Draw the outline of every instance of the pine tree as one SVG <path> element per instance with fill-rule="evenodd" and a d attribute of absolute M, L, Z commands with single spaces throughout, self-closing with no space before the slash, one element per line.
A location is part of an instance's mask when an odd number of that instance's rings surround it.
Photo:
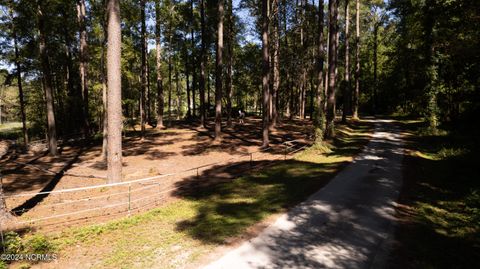
<path fill-rule="evenodd" d="M 119 0 L 108 0 L 107 8 L 108 20 L 108 38 L 107 61 L 108 93 L 108 152 L 108 166 L 107 177 L 109 182 L 120 182 L 122 178 L 122 117 L 121 94 L 121 28 L 120 5 Z"/>

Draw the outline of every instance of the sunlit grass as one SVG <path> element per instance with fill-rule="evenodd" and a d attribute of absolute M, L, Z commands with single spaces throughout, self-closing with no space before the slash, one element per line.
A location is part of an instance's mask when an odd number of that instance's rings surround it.
<path fill-rule="evenodd" d="M 58 250 L 63 261 L 85 259 L 91 262 L 87 267 L 110 268 L 147 268 L 155 265 L 164 268 L 175 268 L 193 262 L 212 251 L 215 247 L 227 244 L 236 238 L 240 237 L 253 225 L 260 222 L 273 214 L 281 213 L 302 201 L 324 185 L 368 142 L 368 125 L 352 126 L 348 132 L 341 132 L 338 138 L 329 145 L 331 152 L 322 153 L 317 150 L 310 150 L 297 154 L 293 160 L 280 161 L 272 166 L 247 174 L 229 182 L 196 188 L 192 193 L 176 194 L 179 198 L 148 212 L 101 224 L 66 229 L 65 231 L 47 234 L 48 242 Z"/>
<path fill-rule="evenodd" d="M 22 124 L 21 122 L 10 122 L 8 123 L 0 124 L 0 139 L 16 139 L 20 137 L 21 136 Z"/>

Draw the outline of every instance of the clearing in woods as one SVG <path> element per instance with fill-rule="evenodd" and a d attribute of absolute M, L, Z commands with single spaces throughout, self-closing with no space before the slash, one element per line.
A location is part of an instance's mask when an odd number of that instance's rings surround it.
<path fill-rule="evenodd" d="M 41 268 L 83 268 L 98 267 L 117 268 L 122 266 L 131 267 L 148 267 L 173 268 L 203 265 L 211 258 L 210 253 L 219 253 L 227 246 L 233 246 L 257 234 L 272 221 L 274 217 L 302 201 L 324 185 L 359 152 L 369 140 L 373 122 L 368 120 L 339 126 L 339 135 L 332 142 L 332 153 L 321 154 L 313 147 L 285 159 L 282 150 L 254 155 L 253 169 L 248 155 L 236 161 L 233 166 L 222 164 L 206 167 L 200 171 L 200 176 L 192 175 L 172 179 L 171 184 L 174 188 L 162 202 L 161 206 L 147 212 L 111 221 L 105 220 L 127 215 L 124 208 L 122 213 L 88 219 L 104 223 L 59 229 L 59 225 L 71 225 L 72 221 L 57 223 L 46 221 L 47 225 L 38 226 L 40 230 L 28 232 L 21 239 L 28 245 L 31 240 L 44 240 L 46 245 L 60 255 L 60 259 L 52 263 L 40 263 L 33 266 Z M 151 133 L 143 142 L 132 138 L 127 139 L 126 146 L 125 170 L 138 172 L 132 178 L 138 178 L 150 175 L 152 166 L 158 169 L 155 173 L 168 173 L 175 166 L 178 170 L 215 161 L 224 161 L 233 156 L 240 155 L 244 152 L 257 150 L 260 143 L 253 121 L 249 120 L 245 126 L 237 126 L 236 132 L 226 131 L 222 144 L 211 144 L 212 138 L 204 131 L 194 130 L 184 125 L 158 133 Z M 98 165 L 99 146 L 94 146 L 81 154 L 77 161 L 67 173 L 100 173 L 105 168 Z M 275 131 L 273 148 L 282 141 L 305 138 L 311 132 L 301 120 L 282 125 Z M 92 179 L 64 175 L 54 188 L 105 183 L 100 179 Z M 42 204 L 60 202 L 51 195 L 19 218 L 24 219 L 30 214 L 47 211 L 49 207 Z M 26 170 L 41 176 L 41 171 L 37 170 Z M 154 203 L 143 209 L 155 207 L 159 203 Z M 43 188 L 40 182 L 35 189 Z M 24 169 L 36 169 L 26 165 Z M 48 184 L 45 174 L 44 185 Z M 26 188 L 22 191 L 36 190 Z M 36 176 L 30 175 L 31 180 Z"/>
<path fill-rule="evenodd" d="M 123 142 L 124 182 L 149 177 L 168 174 L 176 174 L 157 179 L 153 182 L 141 182 L 136 184 L 111 187 L 89 189 L 72 192 L 25 196 L 8 198 L 8 196 L 29 193 L 35 194 L 45 192 L 106 184 L 106 164 L 101 157 L 101 145 L 97 143 L 83 145 L 78 142 L 67 142 L 61 146 L 61 154 L 54 158 L 43 153 L 29 154 L 14 154 L 1 160 L 3 183 L 7 206 L 18 216 L 20 221 L 26 221 L 58 215 L 67 215 L 63 217 L 46 219 L 35 223 L 36 228 L 90 222 L 97 222 L 126 215 L 129 206 L 125 204 L 129 201 L 139 201 L 130 203 L 131 211 L 141 211 L 156 206 L 159 197 L 166 199 L 169 193 L 175 188 L 174 183 L 184 178 L 199 175 L 208 180 L 223 180 L 231 178 L 228 174 L 239 174 L 250 167 L 250 163 L 226 168 L 225 164 L 251 160 L 255 162 L 279 159 L 284 159 L 285 147 L 282 142 L 296 140 L 289 152 L 307 144 L 311 131 L 311 126 L 300 120 L 284 123 L 272 133 L 272 148 L 266 151 L 260 151 L 260 119 L 249 118 L 244 125 L 237 125 L 230 129 L 225 129 L 221 143 L 213 143 L 210 131 L 180 122 L 165 130 L 149 129 L 147 136 L 143 140 L 135 136 L 126 137 Z M 89 210 L 96 207 L 108 207 L 104 209 L 75 214 L 71 211 Z M 224 167 L 206 174 L 202 172 L 213 167 L 218 166 Z M 156 192 L 161 194 L 148 200 L 143 198 L 155 196 Z M 120 206 L 107 208 L 116 204 Z"/>

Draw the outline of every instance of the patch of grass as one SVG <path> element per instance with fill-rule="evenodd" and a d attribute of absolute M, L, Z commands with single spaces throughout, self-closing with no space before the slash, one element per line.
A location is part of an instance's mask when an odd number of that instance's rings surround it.
<path fill-rule="evenodd" d="M 269 167 L 253 172 L 230 181 L 196 186 L 190 189 L 180 191 L 174 194 L 179 198 L 163 206 L 138 215 L 101 224 L 69 229 L 62 232 L 47 235 L 49 244 L 59 251 L 63 261 L 72 260 L 83 260 L 86 267 L 113 268 L 147 268 L 159 264 L 164 268 L 176 268 L 196 260 L 200 257 L 211 252 L 215 247 L 226 244 L 244 234 L 248 228 L 273 214 L 282 212 L 305 199 L 324 185 L 368 142 L 372 126 L 361 121 L 347 126 L 340 126 L 339 136 L 331 144 L 332 151 L 327 154 L 320 154 L 315 150 L 309 150 L 297 155 L 294 160 L 269 162 Z M 193 178 L 181 183 L 197 180 Z M 36 244 L 41 248 L 43 244 Z"/>
<path fill-rule="evenodd" d="M 410 124 L 412 134 L 408 153 L 404 160 L 404 186 L 400 200 L 401 206 L 398 211 L 402 221 L 396 236 L 398 243 L 393 254 L 390 268 L 480 268 L 480 187 L 477 157 L 480 147 L 475 133 L 465 134 L 460 135 L 453 132 L 440 131 L 434 134 L 424 132 L 422 124 Z"/>
<path fill-rule="evenodd" d="M 19 122 L 10 122 L 12 123 L 8 123 L 2 124 L 0 126 L 0 139 L 12 139 L 14 140 L 21 137 L 22 133 L 22 124 Z"/>
<path fill-rule="evenodd" d="M 21 255 L 30 254 L 52 254 L 55 250 L 54 244 L 52 243 L 50 238 L 42 234 L 28 234 L 22 238 L 19 234 L 15 232 L 10 231 L 4 234 L 4 243 L 0 242 L 0 248 L 4 254 L 3 249 L 5 249 L 5 254 L 23 254 Z M 18 268 L 30 268 L 30 265 L 26 262 L 19 264 Z M 0 260 L 0 268 L 7 268 L 7 261 Z"/>
<path fill-rule="evenodd" d="M 179 223 L 178 230 L 186 232 L 195 238 L 207 243 L 222 244 L 229 238 L 241 234 L 246 228 L 272 214 L 284 211 L 287 208 L 303 200 L 326 183 L 331 175 L 339 168 L 340 163 L 331 163 L 319 164 L 303 161 L 293 160 L 280 163 L 264 171 L 239 178 L 231 182 L 197 189 L 191 194 L 184 196 L 189 200 L 198 202 L 197 215 L 193 218 Z"/>

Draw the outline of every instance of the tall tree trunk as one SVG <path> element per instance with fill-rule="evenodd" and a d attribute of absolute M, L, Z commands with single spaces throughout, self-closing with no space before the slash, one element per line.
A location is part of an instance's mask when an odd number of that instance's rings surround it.
<path fill-rule="evenodd" d="M 271 107 L 272 115 L 271 120 L 270 127 L 275 128 L 277 124 L 278 114 L 278 108 L 277 104 L 278 102 L 277 97 L 280 86 L 280 45 L 279 8 L 279 0 L 273 0 L 273 40 L 274 44 L 273 49 L 273 84 L 271 98 L 272 96 L 272 109 Z"/>
<path fill-rule="evenodd" d="M 314 111 L 315 93 L 315 84 L 314 82 L 315 70 L 313 67 L 310 73 L 310 99 L 309 120 L 312 121 L 313 121 L 314 115 Z M 315 58 L 315 55 L 312 55 L 312 58 Z M 312 67 L 314 66 L 314 62 L 312 62 Z"/>
<path fill-rule="evenodd" d="M 45 18 L 43 12 L 43 1 L 37 1 L 37 13 L 39 36 L 39 45 L 41 62 L 43 79 L 43 84 L 45 95 L 46 106 L 47 114 L 47 130 L 48 146 L 50 154 L 54 156 L 58 155 L 57 146 L 57 141 L 56 126 L 54 109 L 52 76 L 51 75 L 50 66 L 47 49 L 45 33 Z"/>
<path fill-rule="evenodd" d="M 324 40 L 323 33 L 324 23 L 323 0 L 319 0 L 318 21 L 318 49 L 317 78 L 316 105 L 315 122 L 314 120 L 315 128 L 315 142 L 320 144 L 323 140 L 323 136 L 325 127 L 325 119 L 323 101 L 324 89 L 323 80 L 324 76 L 323 71 L 323 67 L 325 59 Z"/>
<path fill-rule="evenodd" d="M 224 0 L 218 0 L 218 18 L 217 33 L 218 41 L 217 39 L 216 60 L 216 73 L 215 96 L 215 138 L 217 141 L 220 137 L 221 127 L 221 118 L 222 114 L 221 107 L 222 97 L 222 93 L 223 61 L 223 31 L 224 9 Z"/>
<path fill-rule="evenodd" d="M 147 58 L 147 49 L 146 26 L 146 19 L 145 8 L 146 0 L 141 0 L 141 36 L 142 42 L 141 57 L 141 83 L 140 106 L 141 128 L 141 137 L 143 138 L 145 134 L 145 124 L 146 120 L 145 109 L 145 95 L 147 91 L 147 68 L 146 64 Z"/>
<path fill-rule="evenodd" d="M 196 116 L 196 101 L 195 103 L 196 97 L 196 76 L 197 78 L 196 69 L 196 60 L 195 45 L 194 26 L 193 28 L 194 22 L 194 0 L 190 0 L 191 8 L 190 10 L 191 14 L 191 18 L 192 18 L 190 30 L 191 34 L 191 39 L 192 59 L 192 89 L 191 87 L 192 93 L 192 114 L 195 118 Z"/>
<path fill-rule="evenodd" d="M 359 58 L 360 52 L 360 0 L 356 0 L 356 25 L 355 48 L 355 89 L 353 101 L 353 119 L 358 119 L 359 100 L 360 80 L 360 56 Z"/>
<path fill-rule="evenodd" d="M 269 96 L 270 98 L 269 89 L 270 72 L 269 53 L 269 38 L 268 34 L 269 22 L 269 0 L 262 0 L 262 67 L 262 88 L 263 92 L 262 109 L 263 118 L 262 135 L 263 138 L 262 147 L 268 147 L 269 145 Z"/>
<path fill-rule="evenodd" d="M 63 19 L 63 32 L 65 44 L 64 80 L 65 89 L 68 96 L 67 107 L 63 106 L 63 100 L 61 92 L 62 88 L 57 86 L 61 83 L 56 83 L 57 96 L 58 100 L 57 104 L 62 109 L 57 117 L 61 119 L 57 122 L 65 123 L 63 128 L 59 128 L 60 135 L 63 130 L 71 131 L 73 130 L 82 129 L 84 112 L 81 99 L 82 92 L 74 86 L 72 48 L 69 30 L 68 27 L 68 16 L 65 10 L 61 11 Z"/>
<path fill-rule="evenodd" d="M 177 97 L 176 114 L 176 118 L 178 121 L 181 117 L 181 105 L 182 107 L 181 100 L 181 95 L 179 82 L 179 71 L 176 65 L 175 67 L 175 75 L 176 91 Z"/>
<path fill-rule="evenodd" d="M 345 123 L 347 119 L 347 116 L 350 112 L 350 102 L 351 98 L 350 81 L 350 77 L 349 54 L 349 48 L 350 50 L 349 43 L 349 0 L 345 0 L 345 69 L 344 82 L 343 105 L 342 122 Z"/>
<path fill-rule="evenodd" d="M 102 155 L 102 160 L 107 161 L 108 143 L 108 110 L 107 83 L 107 79 L 105 71 L 106 71 L 105 65 L 107 40 L 108 32 L 107 27 L 108 19 L 105 17 L 102 22 L 103 33 L 103 37 L 101 55 L 101 69 L 102 91 L 103 113 L 103 129 L 102 146 L 102 150 L 101 157 Z"/>
<path fill-rule="evenodd" d="M 335 103 L 336 71 L 337 49 L 336 39 L 337 31 L 338 0 L 329 0 L 329 40 L 328 63 L 328 83 L 327 102 L 326 121 L 327 119 L 325 134 L 326 138 L 331 138 L 335 136 L 335 127 L 334 123 L 335 119 Z"/>
<path fill-rule="evenodd" d="M 79 49 L 79 65 L 80 81 L 81 91 L 83 103 L 82 109 L 83 115 L 83 128 L 84 136 L 87 137 L 89 136 L 89 102 L 88 95 L 89 91 L 88 86 L 88 76 L 87 72 L 88 58 L 88 51 L 87 53 L 88 46 L 87 42 L 86 21 L 86 11 L 85 0 L 77 0 L 77 21 L 79 25 L 80 44 Z"/>
<path fill-rule="evenodd" d="M 307 45 L 306 38 L 305 29 L 308 29 L 308 22 L 306 19 L 306 0 L 301 0 L 301 8 L 300 13 L 301 19 L 300 32 L 301 30 L 300 38 L 301 48 L 302 52 L 300 56 L 301 58 L 301 62 L 302 68 L 300 88 L 299 104 L 300 110 L 299 115 L 301 119 L 305 119 L 306 98 L 307 78 L 307 66 L 305 54 L 307 54 Z M 307 21 L 307 25 L 305 25 L 306 23 Z"/>
<path fill-rule="evenodd" d="M 328 55 L 330 51 L 330 36 L 328 32 L 329 31 L 328 27 L 329 23 L 328 20 L 329 16 L 327 16 L 327 31 L 326 54 L 325 67 L 326 71 L 324 75 L 324 94 L 325 98 L 327 98 L 328 94 L 329 74 L 328 70 L 329 66 L 329 57 Z M 324 108 L 324 114 L 326 114 L 327 104 L 326 100 L 323 102 Z"/>
<path fill-rule="evenodd" d="M 171 53 L 169 53 L 168 66 L 169 80 L 168 99 L 168 124 L 171 128 L 172 122 L 172 114 L 171 116 L 172 108 L 171 102 L 172 94 L 172 58 Z M 171 37 L 170 40 L 171 42 Z"/>
<path fill-rule="evenodd" d="M 200 0 L 201 25 L 201 42 L 200 65 L 200 76 L 199 80 L 200 102 L 200 121 L 202 126 L 206 128 L 205 99 L 205 95 L 206 73 L 206 38 L 205 5 L 205 0 Z"/>
<path fill-rule="evenodd" d="M 435 40 L 435 17 L 433 8 L 435 0 L 427 0 L 423 8 L 423 20 L 422 24 L 424 32 L 423 37 L 424 42 L 423 47 L 424 53 L 425 75 L 426 83 L 423 90 L 426 98 L 426 120 L 432 132 L 437 132 L 438 124 L 439 124 L 438 115 L 438 106 L 437 101 L 438 89 L 438 73 L 436 63 L 434 42 Z"/>
<path fill-rule="evenodd" d="M 209 71 L 211 70 L 207 69 L 206 71 L 207 85 L 207 108 L 206 115 L 208 118 L 209 114 L 211 105 L 211 79 Z"/>
<path fill-rule="evenodd" d="M 189 63 L 188 59 L 190 58 L 188 50 L 188 49 L 185 45 L 185 56 L 186 54 L 185 61 L 185 72 L 186 80 L 187 100 L 187 118 L 189 119 L 191 118 L 191 114 L 190 89 L 190 80 L 189 67 Z M 185 44 L 187 44 L 187 38 L 185 35 L 184 40 Z"/>
<path fill-rule="evenodd" d="M 168 124 L 171 128 L 172 124 L 172 92 L 173 88 L 172 84 L 173 66 L 172 60 L 173 54 L 173 38 L 172 19 L 170 16 L 168 26 L 168 74 L 169 78 L 168 99 Z M 169 7 L 170 11 L 170 14 L 173 14 L 175 6 L 173 5 Z"/>
<path fill-rule="evenodd" d="M 103 116 L 102 145 L 102 150 L 101 157 L 102 155 L 102 160 L 107 161 L 108 151 L 108 107 L 107 103 L 108 101 L 107 97 L 108 93 L 107 88 L 107 82 L 103 68 L 104 69 L 103 65 L 105 60 L 102 59 L 102 92 L 103 112 Z M 102 54 L 106 53 L 103 50 Z"/>
<path fill-rule="evenodd" d="M 107 174 L 108 182 L 120 182 L 122 178 L 122 122 L 121 89 L 121 28 L 120 5 L 119 0 L 108 0 L 107 10 L 108 18 L 108 37 L 107 60 L 108 94 L 108 111 L 107 115 L 108 119 L 108 169 Z"/>
<path fill-rule="evenodd" d="M 227 18 L 228 22 L 227 43 L 227 64 L 226 83 L 225 81 L 226 86 L 227 108 L 227 126 L 231 128 L 232 122 L 231 118 L 232 112 L 232 97 L 233 93 L 232 76 L 233 49 L 234 38 L 233 27 L 234 20 L 233 15 L 233 9 L 232 0 L 227 0 L 227 11 L 228 13 Z"/>
<path fill-rule="evenodd" d="M 9 9 L 11 20 L 11 24 L 12 38 L 14 43 L 15 63 L 16 71 L 17 83 L 19 94 L 20 112 L 22 123 L 22 131 L 24 146 L 28 146 L 28 134 L 26 124 L 26 119 L 25 106 L 23 89 L 21 71 L 22 73 L 22 69 L 20 63 L 20 58 L 17 41 L 17 35 L 14 18 L 13 11 L 13 7 L 10 7 Z M 0 116 L 0 125 L 1 123 L 1 114 Z"/>
<path fill-rule="evenodd" d="M 285 85 L 284 92 L 286 97 L 285 104 L 285 114 L 291 119 L 293 114 L 291 98 L 292 97 L 291 90 L 291 83 L 290 74 L 288 69 L 285 65 L 284 72 L 286 73 L 286 77 L 284 85 Z M 284 37 L 284 45 L 285 49 L 284 50 L 283 59 L 289 59 L 290 55 L 289 52 L 288 31 L 287 27 L 288 22 L 287 17 L 287 2 L 286 0 L 282 0 L 283 29 Z"/>
<path fill-rule="evenodd" d="M 152 108 L 151 97 L 150 70 L 149 60 L 148 47 L 148 42 L 147 40 L 146 58 L 147 56 L 146 63 L 146 78 L 147 84 L 146 89 L 147 87 L 146 98 L 146 122 L 149 123 L 151 122 L 151 112 Z"/>
<path fill-rule="evenodd" d="M 163 80 L 161 70 L 162 65 L 161 64 L 162 57 L 161 55 L 162 51 L 161 44 L 161 22 L 160 17 L 161 11 L 160 0 L 155 0 L 155 7 L 156 21 L 155 28 L 156 50 L 156 69 L 157 79 L 156 83 L 157 89 L 157 128 L 163 128 L 164 126 L 163 120 L 164 112 L 164 99 Z"/>

